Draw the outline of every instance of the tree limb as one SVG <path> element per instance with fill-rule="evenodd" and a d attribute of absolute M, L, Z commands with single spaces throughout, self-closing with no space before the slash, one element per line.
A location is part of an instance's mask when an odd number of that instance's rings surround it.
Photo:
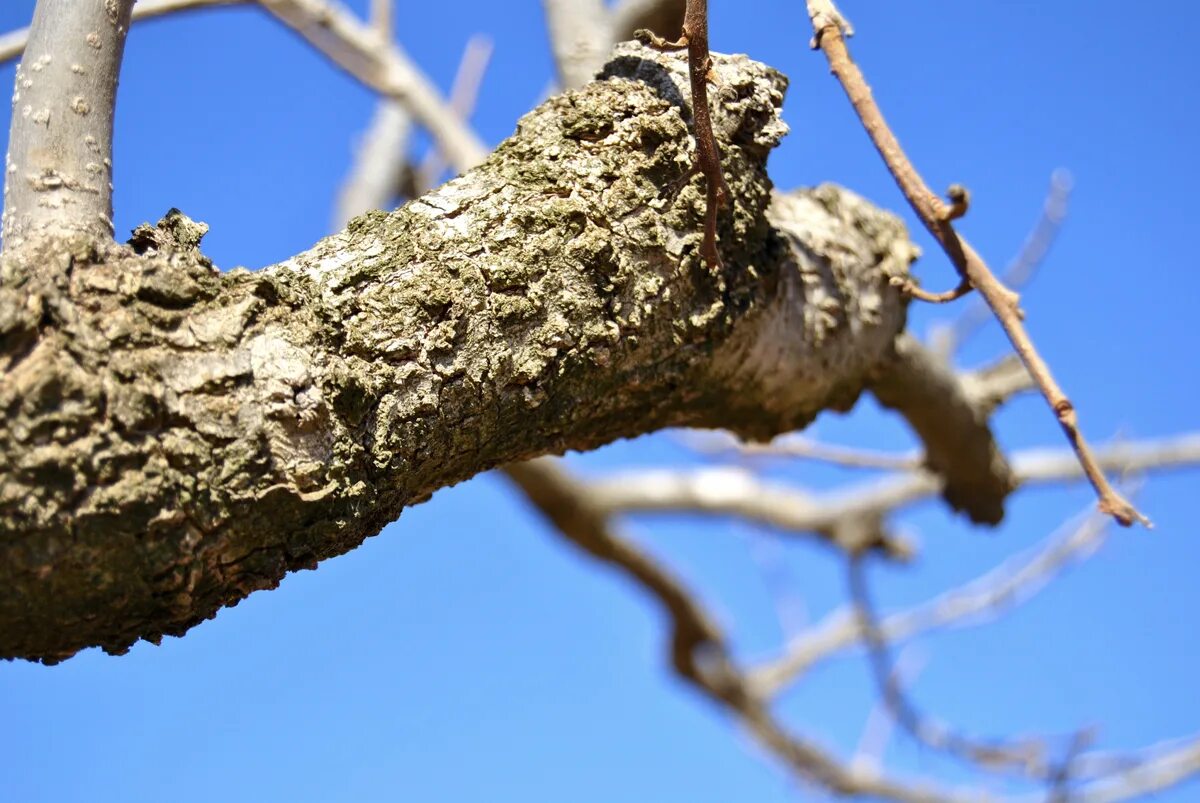
<path fill-rule="evenodd" d="M 840 338 L 812 339 L 792 322 L 804 319 L 808 299 L 796 293 L 795 263 L 764 215 L 769 196 L 764 159 L 784 130 L 777 118 L 783 78 L 741 56 L 717 59 L 723 82 L 737 88 L 739 101 L 722 104 L 718 121 L 727 162 L 736 168 L 739 203 L 725 271 L 712 271 L 696 254 L 704 200 L 697 187 L 665 200 L 659 194 L 689 163 L 686 117 L 687 75 L 680 61 L 631 44 L 619 51 L 604 80 L 551 100 L 522 120 L 516 134 L 479 168 L 391 214 L 370 213 L 309 251 L 263 271 L 217 274 L 196 250 L 199 231 L 178 214 L 136 232 L 132 249 L 85 238 L 49 238 L 5 254 L 0 273 L 0 479 L 0 656 L 59 660 L 90 644 L 120 653 L 138 639 L 179 633 L 256 589 L 273 587 L 284 574 L 352 548 L 433 491 L 500 464 L 677 425 L 725 427 L 761 438 L 804 425 L 822 408 L 854 398 L 904 319 L 897 293 L 882 297 L 871 319 L 848 321 Z M 900 266 L 876 261 L 859 269 L 885 291 Z"/>
<path fill-rule="evenodd" d="M 100 237 L 112 236 L 112 138 L 117 82 L 134 0 L 82 3 L 71 0 L 39 0 L 30 29 L 27 55 L 17 69 L 6 169 L 1 236 L 6 252 L 32 235 L 52 230 L 85 232 Z"/>

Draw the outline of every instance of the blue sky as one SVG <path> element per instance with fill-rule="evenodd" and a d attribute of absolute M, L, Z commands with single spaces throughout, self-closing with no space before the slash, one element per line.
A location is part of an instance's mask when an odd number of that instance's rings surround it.
<path fill-rule="evenodd" d="M 91 651 L 56 667 L 0 663 L 0 800 L 39 803 L 244 800 L 786 801 L 823 799 L 794 782 L 721 715 L 674 681 L 665 668 L 659 612 L 623 580 L 586 563 L 552 536 L 496 476 L 484 476 L 435 496 L 354 552 L 252 597 L 185 636 L 114 658 Z M 1125 0 L 881 3 L 843 0 L 860 33 L 850 44 L 903 143 L 935 188 L 957 181 L 972 188 L 974 204 L 961 229 L 994 265 L 1008 260 L 1038 215 L 1051 170 L 1066 166 L 1076 179 L 1070 219 L 1025 300 L 1031 331 L 1077 403 L 1091 437 L 1153 437 L 1196 428 L 1199 277 L 1191 252 L 1200 164 L 1194 144 L 1200 96 L 1200 4 L 1156 3 L 1152 21 L 1135 25 Z M 115 162 L 117 228 L 120 234 L 174 206 L 212 225 L 205 249 L 221 267 L 266 265 L 305 248 L 328 230 L 331 203 L 374 104 L 373 97 L 256 10 L 195 13 L 134 28 L 120 91 Z M 914 648 L 926 666 L 912 690 L 920 705 L 978 733 L 1061 732 L 1099 724 L 1102 747 L 1124 748 L 1200 730 L 1196 510 L 1197 471 L 1154 477 L 1138 497 L 1158 528 L 1118 532 L 1102 554 L 998 625 L 925 639 Z M 713 48 L 750 53 L 792 77 L 785 113 L 793 131 L 771 159 L 772 176 L 783 188 L 833 179 L 897 211 L 903 204 L 809 40 L 800 0 L 712 0 Z M 444 89 L 469 35 L 489 32 L 497 45 L 473 123 L 486 142 L 497 144 L 539 97 L 552 73 L 539 2 L 398 3 L 399 40 Z M 740 524 L 686 519 L 630 521 L 629 530 L 705 593 L 747 657 L 766 655 L 780 638 L 757 554 L 770 537 Z M 900 520 L 926 547 L 917 567 L 875 572 L 883 607 L 918 601 L 1033 543 L 1089 503 L 1088 491 L 1078 487 L 1028 491 L 1012 501 L 1008 523 L 994 531 L 974 531 L 930 502 Z M 842 750 L 854 746 L 874 698 L 862 660 L 833 662 L 782 703 L 790 720 Z M 823 550 L 790 541 L 776 550 L 791 591 L 815 618 L 843 599 L 843 569 Z M 865 401 L 852 416 L 821 418 L 814 433 L 827 440 L 891 450 L 911 446 L 903 427 Z M 694 460 L 662 434 L 570 459 L 581 473 Z M 1001 413 L 998 434 L 1010 448 L 1061 444 L 1045 406 L 1028 398 Z M 961 778 L 953 766 L 899 737 L 888 761 L 906 772 Z M 855 476 L 806 465 L 779 471 L 783 479 L 821 488 Z M 951 283 L 951 268 L 922 234 L 926 256 L 917 266 L 928 287 Z M 962 355 L 973 365 L 999 354 L 1004 342 L 991 326 Z M 33 0 L 0 3 L 0 31 L 27 23 Z M 919 334 L 947 311 L 915 307 L 912 324 Z M 1165 803 L 1195 799 L 1195 785 L 1155 798 Z"/>

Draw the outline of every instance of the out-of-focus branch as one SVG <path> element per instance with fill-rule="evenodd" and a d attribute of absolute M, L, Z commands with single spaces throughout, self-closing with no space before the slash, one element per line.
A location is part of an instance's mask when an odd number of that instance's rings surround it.
<path fill-rule="evenodd" d="M 575 88 L 587 82 L 602 65 L 611 46 L 610 15 L 603 0 L 542 0 L 560 85 L 567 88 Z"/>
<path fill-rule="evenodd" d="M 390 98 L 381 98 L 377 103 L 374 115 L 357 151 L 351 170 L 337 199 L 332 227 L 335 231 L 344 228 L 351 218 L 368 211 L 387 207 L 396 196 L 396 191 L 409 164 L 407 149 L 412 129 L 412 118 L 403 105 Z"/>
<path fill-rule="evenodd" d="M 442 98 L 436 88 L 399 47 L 379 36 L 377 28 L 361 21 L 338 0 L 256 0 L 257 4 L 293 30 L 338 66 L 375 91 L 400 103 L 433 135 L 440 149 L 457 170 L 465 171 L 485 158 L 489 150 Z M 144 19 L 201 7 L 242 4 L 251 0 L 143 0 L 136 8 L 135 19 Z M 0 39 L 0 62 L 18 55 L 24 47 L 28 32 L 16 31 Z"/>
<path fill-rule="evenodd" d="M 786 732 L 737 667 L 717 626 L 693 593 L 660 564 L 610 528 L 607 511 L 593 503 L 589 487 L 571 477 L 559 461 L 540 459 L 507 467 L 506 474 L 550 522 L 554 531 L 595 559 L 614 567 L 657 600 L 669 618 L 671 664 L 679 677 L 712 702 L 730 712 L 767 750 L 798 774 L 839 795 L 857 795 L 910 803 L 955 803 L 970 800 L 920 784 L 910 785 L 891 780 L 873 771 L 860 771 L 842 764 L 818 745 Z"/>
<path fill-rule="evenodd" d="M 1053 783 L 1060 778 L 1057 770 L 1047 759 L 1048 747 L 1042 739 L 1027 738 L 1013 741 L 988 740 L 984 741 L 963 735 L 945 724 L 923 714 L 910 702 L 894 672 L 889 643 L 878 625 L 861 556 L 851 556 L 848 562 L 848 585 L 854 617 L 867 649 L 868 661 L 884 702 L 902 728 L 915 739 L 933 749 L 951 754 L 978 767 L 992 769 L 1009 768 L 1017 770 L 1029 778 Z"/>
<path fill-rule="evenodd" d="M 878 623 L 877 636 L 882 643 L 899 643 L 933 630 L 964 626 L 989 621 L 1007 609 L 1027 601 L 1066 568 L 1094 554 L 1105 538 L 1105 520 L 1097 515 L 1067 525 L 1028 555 L 1015 558 L 962 585 L 911 609 L 882 617 Z M 862 645 L 868 635 L 862 621 L 852 607 L 834 611 L 793 642 L 782 657 L 758 667 L 751 675 L 760 694 L 772 695 L 793 683 L 816 664 L 842 651 Z"/>
<path fill-rule="evenodd" d="M 818 496 L 783 484 L 764 482 L 745 469 L 727 468 L 627 472 L 592 481 L 590 491 L 598 504 L 613 512 L 703 513 L 741 517 L 789 533 L 814 533 L 844 548 L 834 531 L 846 517 L 884 514 L 925 499 L 941 491 L 941 480 L 925 470 L 899 474 Z M 1105 470 L 1128 474 L 1200 465 L 1200 432 L 1166 440 L 1121 444 L 1100 450 L 1097 460 Z M 1011 461 L 1017 487 L 1082 479 L 1082 469 L 1068 451 L 1030 450 L 1017 453 Z M 875 548 L 887 555 L 902 558 L 911 554 L 912 546 L 891 536 Z"/>
<path fill-rule="evenodd" d="M 418 168 L 411 164 L 408 145 L 412 130 L 413 119 L 403 105 L 390 98 L 382 98 L 359 148 L 352 168 L 337 201 L 333 229 L 341 229 L 353 217 L 371 210 L 389 208 L 398 196 L 406 199 L 417 197 L 430 189 L 445 168 L 445 160 L 435 146 Z M 479 85 L 491 54 L 491 41 L 488 37 L 476 36 L 468 40 L 451 93 L 450 106 L 465 120 L 470 114 L 476 99 Z"/>
<path fill-rule="evenodd" d="M 682 29 L 686 7 L 686 0 L 620 0 L 612 10 L 612 32 L 614 40 L 620 41 L 632 38 L 635 31 L 642 29 L 648 29 L 661 36 L 668 37 L 675 36 Z"/>
<path fill-rule="evenodd" d="M 684 444 L 700 453 L 750 459 L 796 459 L 823 462 L 848 468 L 877 469 L 895 471 L 918 470 L 922 464 L 920 453 L 899 454 L 844 446 L 816 441 L 800 435 L 791 434 L 780 437 L 767 444 L 741 442 L 727 433 L 713 432 L 688 432 L 683 435 Z"/>
<path fill-rule="evenodd" d="M 952 508 L 963 511 L 976 523 L 997 524 L 1003 517 L 1005 499 L 1016 485 L 1011 471 L 993 436 L 989 423 L 990 410 L 976 404 L 966 394 L 958 377 L 947 364 L 909 335 L 897 337 L 894 359 L 883 363 L 876 372 L 871 388 L 880 403 L 899 412 L 914 430 L 924 445 L 926 468 L 941 478 L 943 497 Z"/>
<path fill-rule="evenodd" d="M 1036 389 L 1027 370 L 1016 355 L 1010 354 L 993 363 L 977 369 L 960 373 L 958 377 L 962 392 L 971 404 L 986 415 L 990 415 L 1001 405 L 1017 395 Z"/>
<path fill-rule="evenodd" d="M 450 107 L 465 123 L 470 117 L 475 107 L 480 89 L 493 52 L 493 42 L 489 36 L 477 35 L 468 39 L 451 88 L 449 100 Z M 440 148 L 434 147 L 428 153 L 414 173 L 416 185 L 413 189 L 416 195 L 423 194 L 436 185 L 446 167 L 446 158 Z"/>
<path fill-rule="evenodd" d="M 1200 738 L 1195 736 L 1181 740 L 1174 740 L 1132 754 L 1120 756 L 1102 754 L 1098 756 L 1083 755 L 1075 761 L 1084 775 L 1097 774 L 1101 776 L 1094 782 L 1072 791 L 1069 798 L 1074 803 L 1110 803 L 1150 795 L 1200 774 Z M 1090 768 L 1097 763 L 1101 768 L 1097 773 Z"/>
<path fill-rule="evenodd" d="M 258 0 L 261 6 L 348 73 L 376 91 L 403 104 L 420 124 L 428 130 L 456 169 L 465 170 L 481 162 L 490 151 L 454 112 L 429 80 L 399 47 L 382 42 L 369 26 L 357 19 L 349 9 L 335 0 Z"/>
<path fill-rule="evenodd" d="M 907 290 L 915 296 L 930 301 L 952 300 L 976 288 L 987 302 L 1057 418 L 1099 500 L 1100 509 L 1126 527 L 1137 521 L 1149 526 L 1149 521 L 1112 487 L 1098 464 L 1078 425 L 1075 407 L 1056 382 L 1047 364 L 1035 347 L 1023 324 L 1017 296 L 996 278 L 982 258 L 953 228 L 951 221 L 965 212 L 965 203 L 945 204 L 926 185 L 905 154 L 874 100 L 863 75 L 851 58 L 844 39 L 845 22 L 831 0 L 807 0 L 814 33 L 814 45 L 821 49 L 867 132 L 911 207 L 945 251 L 962 278 L 957 289 L 945 294 L 930 294 L 910 285 Z"/>
<path fill-rule="evenodd" d="M 246 5 L 255 2 L 255 0 L 140 0 L 134 7 L 132 15 L 133 21 L 145 20 L 182 11 L 212 7 Z M 0 64 L 19 57 L 24 50 L 29 37 L 29 28 L 23 28 L 0 36 Z"/>
<path fill-rule="evenodd" d="M 890 535 L 876 544 L 848 543 L 840 540 L 844 535 L 836 530 L 841 519 L 861 512 L 882 511 L 904 502 L 912 491 L 904 487 L 890 499 L 881 494 L 871 499 L 873 506 L 860 505 L 859 499 L 821 498 L 808 495 L 791 487 L 762 482 L 747 470 L 727 467 L 689 471 L 669 470 L 630 472 L 589 482 L 589 491 L 595 504 L 613 513 L 654 512 L 664 513 L 687 512 L 735 516 L 788 533 L 814 534 L 842 550 L 862 549 L 877 550 L 896 560 L 906 560 L 914 553 L 914 545 Z M 916 474 L 924 483 L 924 496 L 937 491 L 937 480 L 930 474 Z"/>
<path fill-rule="evenodd" d="M 880 700 L 872 709 L 867 718 L 852 763 L 855 766 L 877 770 L 882 766 L 883 759 L 894 730 L 895 719 L 886 701 Z M 924 662 L 912 658 L 913 654 L 911 649 L 898 657 L 891 671 L 893 682 L 902 689 L 913 683 L 924 666 Z"/>
<path fill-rule="evenodd" d="M 394 0 L 371 0 L 369 21 L 371 27 L 382 41 L 389 42 L 393 39 L 395 29 L 394 12 Z"/>

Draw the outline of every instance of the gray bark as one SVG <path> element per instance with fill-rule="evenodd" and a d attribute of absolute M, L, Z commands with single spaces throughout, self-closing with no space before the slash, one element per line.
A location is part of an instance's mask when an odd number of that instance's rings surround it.
<path fill-rule="evenodd" d="M 914 252 L 896 219 L 847 194 L 825 187 L 766 214 L 771 192 L 764 161 L 786 129 L 778 118 L 784 77 L 741 56 L 716 58 L 726 98 L 714 111 L 735 207 L 722 215 L 723 270 L 710 270 L 698 254 L 705 203 L 699 179 L 670 190 L 692 163 L 684 60 L 624 45 L 601 81 L 552 99 L 522 119 L 516 132 L 480 167 L 393 213 L 371 212 L 294 258 L 262 271 L 217 273 L 196 249 L 202 230 L 176 213 L 138 231 L 128 247 L 78 234 L 32 239 L 0 260 L 0 640 L 0 656 L 58 661 L 89 645 L 119 654 L 136 641 L 180 633 L 257 589 L 274 587 L 285 574 L 347 551 L 435 491 L 503 463 L 605 443 L 670 426 L 724 427 L 759 439 L 802 426 L 823 409 L 850 405 L 903 326 L 904 304 L 888 281 L 906 270 Z"/>
<path fill-rule="evenodd" d="M 2 235 L 6 250 L 34 233 L 78 229 L 105 238 L 112 234 L 112 130 L 118 77 L 134 0 L 38 0 L 23 59 L 18 67 L 13 96 L 13 113 L 7 157 Z"/>

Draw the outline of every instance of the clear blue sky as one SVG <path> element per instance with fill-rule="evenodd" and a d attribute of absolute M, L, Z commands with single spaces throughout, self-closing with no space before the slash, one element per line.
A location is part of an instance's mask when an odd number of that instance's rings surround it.
<path fill-rule="evenodd" d="M 0 664 L 0 800 L 18 803 L 260 801 L 786 801 L 822 799 L 794 782 L 720 715 L 675 682 L 665 668 L 659 612 L 623 581 L 591 566 L 554 539 L 497 477 L 486 476 L 439 494 L 354 552 L 292 577 L 178 638 L 116 658 L 89 651 L 58 667 Z M 1197 428 L 1200 274 L 1195 265 L 1200 4 L 1157 2 L 1149 21 L 1135 25 L 1127 0 L 883 3 L 843 0 L 860 33 L 853 48 L 909 152 L 936 188 L 960 180 L 975 193 L 965 232 L 990 260 L 1002 265 L 1036 219 L 1051 170 L 1067 166 L 1077 180 L 1070 221 L 1025 302 L 1032 331 L 1080 406 L 1089 434 L 1151 437 Z M 254 9 L 187 15 L 134 28 L 121 85 L 116 153 L 116 221 L 120 233 L 175 206 L 213 226 L 205 248 L 221 267 L 264 265 L 297 252 L 327 232 L 331 203 L 374 98 Z M 1196 472 L 1153 478 L 1139 497 L 1158 529 L 1119 532 L 1104 553 L 1001 624 L 921 641 L 926 667 L 913 690 L 920 705 L 981 733 L 1061 731 L 1100 724 L 1103 747 L 1128 747 L 1200 730 Z M 747 52 L 792 76 L 785 114 L 793 131 L 772 159 L 772 174 L 782 188 L 833 179 L 897 210 L 902 203 L 808 39 L 800 0 L 712 0 L 713 48 Z M 474 122 L 483 139 L 496 144 L 543 91 L 552 70 L 538 1 L 429 3 L 399 1 L 400 41 L 441 86 L 447 87 L 465 40 L 477 31 L 493 34 L 497 48 Z M 762 575 L 750 552 L 764 536 L 732 523 L 638 520 L 629 528 L 712 600 L 746 656 L 763 655 L 779 637 Z M 926 545 L 919 566 L 880 578 L 884 606 L 918 600 L 1037 540 L 1090 499 L 1084 488 L 1023 493 L 999 531 L 973 531 L 931 502 L 901 519 Z M 834 663 L 784 702 L 783 711 L 831 745 L 851 747 L 874 698 L 861 660 Z M 780 550 L 794 593 L 816 617 L 841 600 L 842 569 L 822 551 L 792 544 Z M 881 448 L 907 448 L 904 428 L 864 402 L 853 416 L 818 421 L 821 438 Z M 687 455 L 668 437 L 658 435 L 571 460 L 581 472 L 684 461 Z M 1030 398 L 1000 416 L 1000 437 L 1011 447 L 1061 444 L 1044 407 Z M 938 758 L 900 738 L 888 760 L 909 773 L 950 773 Z M 940 287 L 952 280 L 944 260 L 923 236 L 925 284 Z M 0 31 L 27 23 L 34 0 L 0 2 Z M 989 329 L 963 357 L 970 364 L 999 354 L 1001 338 Z M 847 476 L 800 466 L 788 479 L 824 486 Z M 1180 803 L 1200 794 L 1195 785 L 1155 799 Z M 919 333 L 935 318 L 927 308 L 913 315 Z"/>

